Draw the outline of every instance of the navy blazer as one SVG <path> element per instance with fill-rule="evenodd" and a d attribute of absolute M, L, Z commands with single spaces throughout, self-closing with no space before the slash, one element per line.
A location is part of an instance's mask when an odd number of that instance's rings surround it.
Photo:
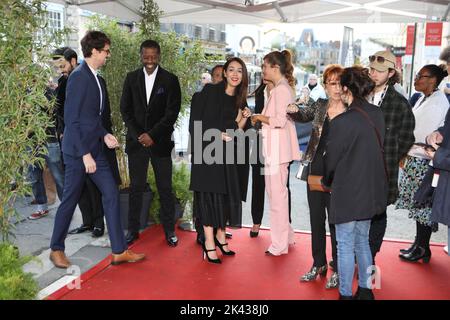
<path fill-rule="evenodd" d="M 62 152 L 74 157 L 81 157 L 86 154 L 90 153 L 94 156 L 101 150 L 104 136 L 108 133 L 102 124 L 102 113 L 105 108 L 106 92 L 103 82 L 101 82 L 103 102 L 100 110 L 100 93 L 98 85 L 94 75 L 84 60 L 70 75 L 67 82 L 64 118 L 65 127 L 64 132 L 64 137 L 62 143 Z"/>

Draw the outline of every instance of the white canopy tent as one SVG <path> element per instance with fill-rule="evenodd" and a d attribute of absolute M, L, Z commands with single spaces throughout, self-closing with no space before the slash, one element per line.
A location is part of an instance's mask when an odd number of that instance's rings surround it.
<path fill-rule="evenodd" d="M 175 23 L 255 24 L 280 22 L 289 23 L 401 23 L 436 21 L 449 21 L 450 0 L 428 0 L 424 1 L 412 0 L 361 0 L 351 1 L 329 0 L 180 0 L 156 0 L 160 8 L 164 12 L 160 22 Z M 142 2 L 138 0 L 49 0 L 50 2 L 76 5 L 83 9 L 115 17 L 127 21 L 138 21 L 140 17 L 139 12 Z"/>

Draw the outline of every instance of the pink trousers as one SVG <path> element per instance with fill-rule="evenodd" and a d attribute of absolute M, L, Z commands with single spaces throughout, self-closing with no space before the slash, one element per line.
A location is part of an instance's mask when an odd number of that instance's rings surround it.
<path fill-rule="evenodd" d="M 270 214 L 271 244 L 268 250 L 271 254 L 276 255 L 287 254 L 289 245 L 295 243 L 294 238 L 294 232 L 289 222 L 289 216 L 288 193 L 287 185 L 288 173 L 288 163 L 274 165 L 265 167 L 265 184 L 267 193 L 269 198 Z"/>

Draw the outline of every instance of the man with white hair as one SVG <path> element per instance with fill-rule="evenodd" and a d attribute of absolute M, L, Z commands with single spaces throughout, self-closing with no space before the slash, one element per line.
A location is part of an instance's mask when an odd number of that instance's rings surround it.
<path fill-rule="evenodd" d="M 204 73 L 202 73 L 201 78 L 201 83 L 203 87 L 205 85 L 212 82 L 211 76 L 212 75 L 206 72 Z"/>
<path fill-rule="evenodd" d="M 311 98 L 315 101 L 316 101 L 320 98 L 325 99 L 327 98 L 326 95 L 324 88 L 318 83 L 318 76 L 315 74 L 310 74 L 308 80 L 308 84 L 307 86 L 310 90 L 310 98 Z"/>

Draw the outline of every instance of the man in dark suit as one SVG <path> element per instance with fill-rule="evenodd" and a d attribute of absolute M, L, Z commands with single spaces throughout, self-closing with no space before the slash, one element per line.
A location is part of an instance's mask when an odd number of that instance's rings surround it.
<path fill-rule="evenodd" d="M 145 255 L 134 253 L 128 249 L 122 229 L 120 218 L 119 192 L 105 154 L 104 144 L 111 149 L 118 147 L 118 140 L 102 126 L 102 114 L 105 110 L 106 88 L 97 75 L 97 70 L 106 63 L 106 59 L 110 54 L 110 41 L 104 33 L 96 31 L 88 31 L 81 41 L 82 49 L 85 61 L 70 74 L 67 84 L 64 118 L 65 125 L 62 149 L 65 166 L 65 182 L 63 198 L 56 214 L 51 243 L 50 259 L 56 267 L 66 268 L 71 265 L 65 254 L 65 240 L 75 208 L 79 200 L 87 174 L 101 191 L 112 250 L 112 265 L 128 262 L 136 262 L 144 259 Z"/>
<path fill-rule="evenodd" d="M 82 215 L 83 221 L 82 225 L 68 232 L 70 234 L 79 234 L 87 231 L 91 231 L 93 237 L 101 237 L 104 233 L 104 216 L 101 196 L 100 192 L 92 180 L 87 176 L 85 183 L 78 205 Z M 66 47 L 55 49 L 54 58 L 55 63 L 62 75 L 58 80 L 58 84 L 56 96 L 56 110 L 57 116 L 56 127 L 58 139 L 61 142 L 63 138 L 64 126 L 64 107 L 66 95 L 67 80 L 69 76 L 75 69 L 78 65 L 78 57 L 76 52 L 70 48 Z M 117 161 L 114 149 L 105 148 L 105 152 L 114 176 L 117 185 L 121 184 Z M 112 130 L 111 116 L 108 93 L 106 92 L 105 105 L 105 109 L 102 115 L 102 126 L 111 134 Z M 99 80 L 106 91 L 106 83 L 103 78 L 99 76 Z"/>
<path fill-rule="evenodd" d="M 140 56 L 143 67 L 127 74 L 124 84 L 121 100 L 121 111 L 123 119 L 127 127 L 126 147 L 130 176 L 131 187 L 129 215 L 129 228 L 126 239 L 128 244 L 134 242 L 139 236 L 140 221 L 139 217 L 142 207 L 142 195 L 146 188 L 148 167 L 150 160 L 155 174 L 156 182 L 161 203 L 161 221 L 164 228 L 166 240 L 169 246 L 175 247 L 178 242 L 175 232 L 175 212 L 174 197 L 172 191 L 172 161 L 171 154 L 174 144 L 171 138 L 180 109 L 181 101 L 181 92 L 179 82 L 176 76 L 159 66 L 160 56 L 160 46 L 156 41 L 146 40 L 140 46 Z"/>

